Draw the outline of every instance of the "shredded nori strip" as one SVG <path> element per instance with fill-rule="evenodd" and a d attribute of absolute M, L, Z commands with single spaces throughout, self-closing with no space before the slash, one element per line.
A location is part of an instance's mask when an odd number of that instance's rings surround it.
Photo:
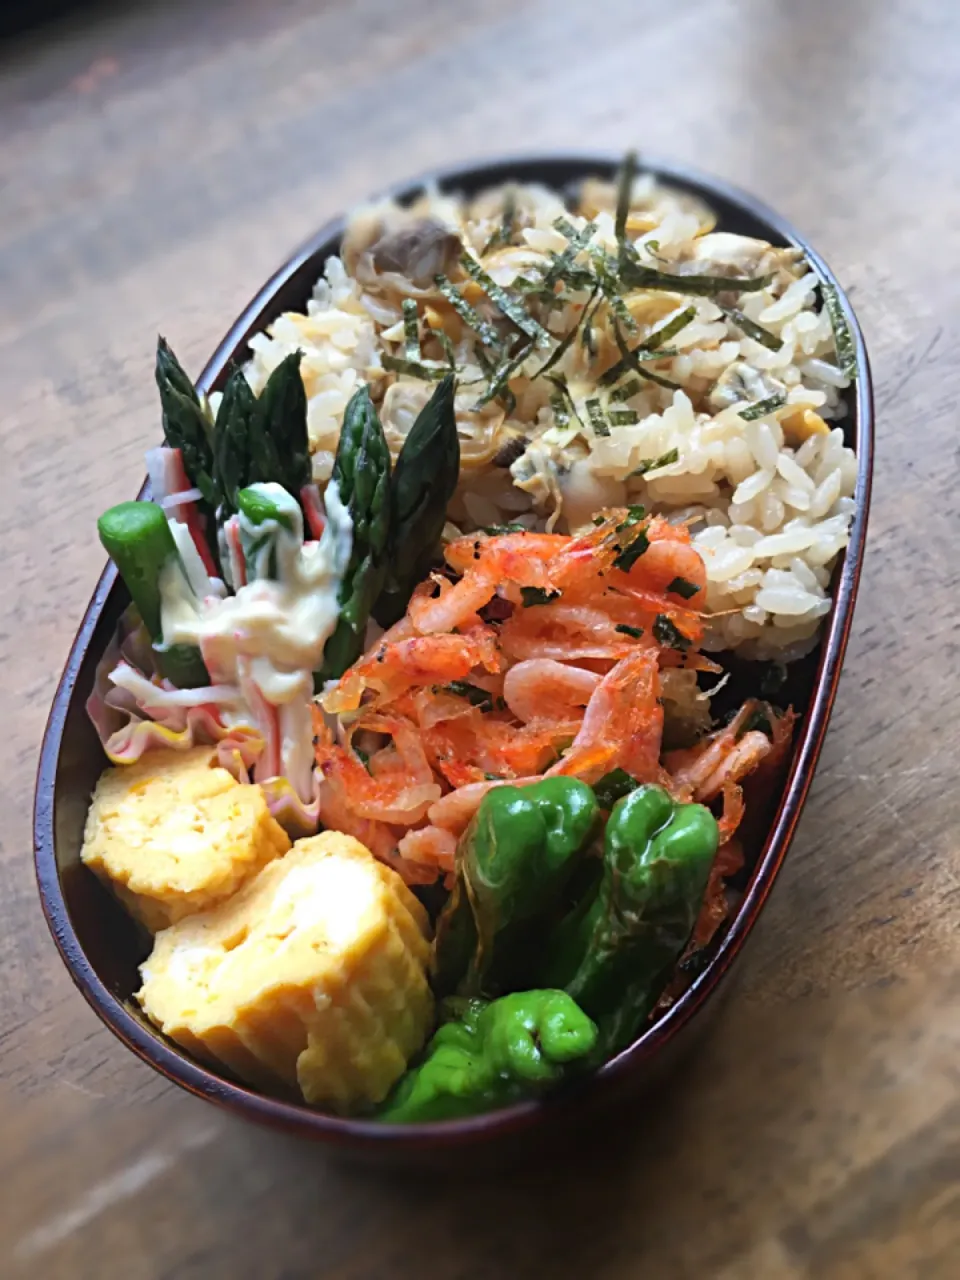
<path fill-rule="evenodd" d="M 537 320 L 529 314 L 519 299 L 511 295 L 494 281 L 484 270 L 481 265 L 471 254 L 464 252 L 460 258 L 460 264 L 467 273 L 483 290 L 504 315 L 539 346 L 549 346 L 550 336 Z"/>
<path fill-rule="evenodd" d="M 596 291 L 594 291 L 579 318 L 574 324 L 545 362 L 535 373 L 534 377 L 542 376 L 555 366 L 572 345 L 583 322 L 588 310 L 596 295 Z"/>
<path fill-rule="evenodd" d="M 739 411 L 737 415 L 746 421 L 753 421 L 764 417 L 786 404 L 786 396 L 780 392 L 765 399 L 756 402 Z"/>
<path fill-rule="evenodd" d="M 589 418 L 590 424 L 595 434 L 599 437 L 609 437 L 610 430 L 604 415 L 600 400 L 594 396 L 585 401 L 585 405 Z"/>
<path fill-rule="evenodd" d="M 637 333 L 639 326 L 627 307 L 622 297 L 616 293 L 606 293 L 605 296 L 612 311 L 623 328 L 632 335 Z"/>
<path fill-rule="evenodd" d="M 638 169 L 637 155 L 635 151 L 629 150 L 624 157 L 618 179 L 615 224 L 615 232 L 618 243 L 624 244 L 626 237 L 626 222 L 629 214 L 633 185 Z"/>
<path fill-rule="evenodd" d="M 721 311 L 746 335 L 772 351 L 778 351 L 782 346 L 782 339 L 766 328 L 748 317 L 739 308 L 722 306 Z"/>
<path fill-rule="evenodd" d="M 681 385 L 655 372 L 644 367 L 638 362 L 635 367 L 642 377 L 668 390 L 682 390 Z"/>
<path fill-rule="evenodd" d="M 404 356 L 408 361 L 418 363 L 422 360 L 419 332 L 419 321 L 417 303 L 411 297 L 403 300 L 402 307 L 404 330 Z"/>
<path fill-rule="evenodd" d="M 615 631 L 637 639 L 641 638 L 643 634 L 643 628 L 633 626 L 626 624 L 616 624 Z"/>
<path fill-rule="evenodd" d="M 679 456 L 679 450 L 675 447 L 658 457 L 644 460 L 630 473 L 631 477 L 644 475 L 648 472 L 677 463 Z"/>
<path fill-rule="evenodd" d="M 521 587 L 522 606 L 527 607 L 542 606 L 560 597 L 561 593 L 560 589 L 551 589 L 534 586 Z"/>
<path fill-rule="evenodd" d="M 534 346 L 533 342 L 528 342 L 521 347 L 517 354 L 503 361 L 493 372 L 487 389 L 475 403 L 474 410 L 481 408 L 491 400 L 504 395 L 512 407 L 515 403 L 515 399 L 509 389 L 507 384 L 530 354 Z"/>
<path fill-rule="evenodd" d="M 553 286 L 544 286 L 542 279 L 533 279 L 523 276 L 516 276 L 512 282 L 511 287 L 515 293 L 531 301 L 536 300 L 545 310 L 549 311 L 566 304 L 570 299 L 562 294 L 555 294 Z"/>
<path fill-rule="evenodd" d="M 682 651 L 690 647 L 690 640 L 681 632 L 667 615 L 657 614 L 653 626 L 654 637 L 660 645 Z"/>
<path fill-rule="evenodd" d="M 457 365 L 456 360 L 456 354 L 452 341 L 443 328 L 431 331 L 439 343 L 449 366 L 451 370 L 456 370 Z"/>
<path fill-rule="evenodd" d="M 612 312 L 627 332 L 634 334 L 638 331 L 638 326 L 620 294 L 619 266 L 617 260 L 608 255 L 601 247 L 597 246 L 590 249 L 590 255 L 593 262 L 598 284 Z"/>
<path fill-rule="evenodd" d="M 550 404 L 554 417 L 554 425 L 559 429 L 563 429 L 569 426 L 570 420 L 570 413 L 567 407 L 563 393 L 558 389 L 551 394 Z"/>
<path fill-rule="evenodd" d="M 837 289 L 831 282 L 820 280 L 820 288 L 833 330 L 835 346 L 841 371 L 848 377 L 854 380 L 858 377 L 857 359 L 855 346 Z"/>
<path fill-rule="evenodd" d="M 445 364 L 441 364 L 421 360 L 415 361 L 385 353 L 382 357 L 383 367 L 389 371 L 404 374 L 426 381 L 439 381 L 449 374 L 449 367 Z"/>
<path fill-rule="evenodd" d="M 618 403 L 626 401 L 643 390 L 642 384 L 639 378 L 634 377 L 629 379 L 611 392 L 609 399 L 613 403 Z"/>
<path fill-rule="evenodd" d="M 572 242 L 578 238 L 586 228 L 579 230 L 573 226 L 567 217 L 560 215 L 553 221 L 552 227 L 559 232 Z"/>
<path fill-rule="evenodd" d="M 621 274 L 624 282 L 634 289 L 662 290 L 689 295 L 714 297 L 721 294 L 760 291 L 773 280 L 773 273 L 751 277 L 729 277 L 697 274 L 681 275 L 661 271 L 632 260 L 626 260 L 621 263 Z"/>
<path fill-rule="evenodd" d="M 642 346 L 635 349 L 630 349 L 627 344 L 623 333 L 618 323 L 614 321 L 614 335 L 621 354 L 621 362 L 626 362 L 626 367 L 631 368 L 642 377 L 668 389 L 675 390 L 681 389 L 679 385 L 671 380 L 655 372 L 644 367 L 641 361 L 643 357 L 637 353 L 644 351 Z M 601 384 L 608 385 L 605 381 L 613 371 L 608 370 L 601 379 Z M 611 383 L 621 376 L 618 372 L 617 377 L 610 379 Z"/>
<path fill-rule="evenodd" d="M 593 325 L 600 303 L 603 299 L 598 299 L 591 310 L 588 305 L 581 317 L 581 344 L 587 352 L 591 360 L 596 357 L 596 346 L 593 334 Z"/>
<path fill-rule="evenodd" d="M 618 800 L 629 794 L 638 788 L 640 783 L 623 769 L 619 767 L 602 776 L 596 783 L 593 789 L 599 807 L 606 811 L 611 810 Z"/>
<path fill-rule="evenodd" d="M 445 686 L 441 686 L 441 691 L 466 699 L 472 705 L 484 710 L 493 710 L 494 695 L 480 687 L 464 681 L 453 681 Z"/>
<path fill-rule="evenodd" d="M 571 415 L 582 428 L 583 424 L 566 381 L 562 375 L 548 374 L 547 379 L 556 389 L 554 394 L 551 398 L 551 405 L 554 409 L 555 421 L 557 416 L 557 408 L 556 404 L 557 396 L 568 408 L 567 421 L 561 425 L 568 426 Z M 557 421 L 556 425 L 560 426 L 561 422 Z"/>
<path fill-rule="evenodd" d="M 638 523 L 645 517 L 646 513 L 645 507 L 640 504 L 632 504 L 627 509 L 627 515 L 625 519 L 616 526 L 616 531 L 620 532 L 633 526 Z"/>
<path fill-rule="evenodd" d="M 622 354 L 620 360 L 602 375 L 600 379 L 601 385 L 609 386 L 615 383 L 631 368 L 657 382 L 660 375 L 651 375 L 649 371 L 638 368 L 638 360 L 646 358 L 659 358 L 661 345 L 674 337 L 694 319 L 696 314 L 696 305 L 691 305 L 669 319 L 663 324 L 652 331 L 628 355 L 624 343 L 617 342 Z M 619 330 L 615 324 L 615 333 Z"/>
<path fill-rule="evenodd" d="M 607 414 L 608 420 L 612 426 L 634 425 L 639 421 L 639 416 L 636 410 L 628 408 L 609 408 Z"/>
<path fill-rule="evenodd" d="M 511 186 L 505 192 L 501 223 L 491 235 L 481 251 L 481 256 L 485 256 L 495 248 L 504 245 L 509 245 L 513 238 L 516 214 L 516 190 Z"/>
<path fill-rule="evenodd" d="M 673 593 L 679 595 L 683 598 L 689 600 L 700 591 L 700 587 L 681 576 L 676 576 L 668 585 L 666 589 L 668 593 Z"/>
<path fill-rule="evenodd" d="M 614 560 L 614 566 L 624 572 L 629 572 L 635 563 L 648 549 L 650 544 L 645 528 L 640 528 L 629 544 L 621 550 Z M 618 531 L 627 527 L 626 524 L 618 526 Z"/>
<path fill-rule="evenodd" d="M 474 307 L 466 300 L 456 286 L 440 273 L 433 279 L 441 294 L 451 305 L 464 322 L 475 331 L 483 344 L 495 348 L 500 347 L 500 338 L 494 325 L 481 317 Z"/>
<path fill-rule="evenodd" d="M 568 244 L 561 254 L 557 255 L 548 271 L 544 274 L 542 282 L 545 287 L 555 284 L 559 280 L 566 277 L 572 267 L 578 254 L 582 251 L 596 232 L 596 223 L 591 221 L 578 231 L 566 218 L 560 216 L 554 222 L 552 226 L 567 238 Z"/>
<path fill-rule="evenodd" d="M 598 282 L 595 273 L 588 267 L 570 264 L 564 270 L 560 279 L 574 292 L 591 290 Z M 552 255 L 555 264 L 560 261 L 560 256 Z"/>
<path fill-rule="evenodd" d="M 643 342 L 643 349 L 652 352 L 658 349 L 677 335 L 696 318 L 696 305 L 692 304 L 669 318 L 664 323 L 647 334 Z"/>

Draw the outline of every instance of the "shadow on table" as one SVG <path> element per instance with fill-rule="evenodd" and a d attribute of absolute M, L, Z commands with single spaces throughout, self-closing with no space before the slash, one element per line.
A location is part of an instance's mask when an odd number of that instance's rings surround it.
<path fill-rule="evenodd" d="M 592 1123 L 588 1132 L 539 1158 L 504 1157 L 502 1166 L 486 1158 L 483 1169 L 474 1171 L 465 1152 L 462 1167 L 448 1172 L 342 1164 L 295 1140 L 237 1129 L 230 1135 L 249 1149 L 243 1158 L 271 1165 L 271 1199 L 297 1198 L 286 1208 L 292 1221 L 312 1224 L 313 1241 L 292 1242 L 277 1260 L 283 1276 L 298 1276 L 306 1258 L 315 1258 L 316 1274 L 343 1280 L 421 1280 L 425 1273 L 447 1280 L 485 1280 L 494 1274 L 514 1280 L 546 1276 L 561 1280 L 630 1272 L 644 1245 L 659 1237 L 658 1256 L 663 1257 L 664 1239 L 679 1229 L 695 1233 L 698 1216 L 725 1212 L 723 1159 L 731 1139 L 749 1142 L 750 1096 L 762 1087 L 756 1067 L 748 1064 L 741 1082 L 718 1110 L 709 1039 L 654 1093 Z M 678 1185 L 681 1170 L 695 1173 L 692 1185 Z M 730 1116 L 739 1115 L 740 1135 L 730 1133 Z M 697 1150 L 705 1163 L 705 1176 L 699 1177 Z"/>
<path fill-rule="evenodd" d="M 904 1042 L 932 1074 L 949 1049 L 930 1034 L 922 1049 L 908 1037 L 935 1025 L 952 996 L 926 975 L 900 980 L 880 978 L 854 989 L 838 983 L 749 999 L 741 987 L 708 1036 L 659 1091 L 598 1121 L 586 1141 L 572 1142 L 539 1163 L 505 1158 L 492 1172 L 474 1173 L 465 1154 L 463 1167 L 450 1173 L 347 1167 L 301 1142 L 230 1125 L 210 1152 L 211 1166 L 256 1168 L 257 1230 L 266 1230 L 271 1206 L 282 1206 L 275 1242 L 260 1241 L 285 1280 L 307 1274 L 346 1280 L 487 1280 L 494 1275 L 516 1280 L 594 1280 L 642 1273 L 645 1257 L 656 1262 L 655 1276 L 825 1275 L 825 1262 L 883 1240 L 901 1215 L 925 1220 L 943 1199 L 942 1144 L 936 1133 L 952 1112 L 931 1119 L 927 1112 L 890 1124 L 881 1159 L 865 1160 L 877 1146 L 878 1117 L 901 1096 L 896 1089 Z M 211 1209 L 222 1209 L 223 1187 L 211 1176 Z M 824 949 L 839 951 L 842 942 L 831 936 Z"/>

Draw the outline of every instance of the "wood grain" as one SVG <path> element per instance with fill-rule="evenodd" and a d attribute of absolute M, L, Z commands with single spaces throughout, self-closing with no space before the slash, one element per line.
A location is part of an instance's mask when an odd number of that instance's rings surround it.
<path fill-rule="evenodd" d="M 540 1276 L 939 1280 L 960 1272 L 960 1155 L 958 893 L 958 438 L 960 307 L 960 172 L 954 160 L 960 125 L 960 9 L 932 0 L 863 0 L 634 2 L 349 0 L 208 1 L 97 8 L 0 50 L 0 548 L 0 709 L 3 797 L 0 836 L 0 1242 L 4 1276 L 386 1280 Z M 325 218 L 378 187 L 426 167 L 496 151 L 600 145 L 672 154 L 755 190 L 805 231 L 852 289 L 878 375 L 879 441 L 874 514 L 861 601 L 834 723 L 800 833 L 726 1011 L 697 1057 L 655 1103 L 556 1167 L 452 1185 L 344 1169 L 304 1145 L 247 1127 L 168 1087 L 112 1040 L 72 988 L 43 927 L 32 878 L 28 811 L 37 746 L 61 664 L 102 562 L 93 523 L 103 506 L 134 493 L 158 425 L 149 366 L 159 328 L 196 371 L 243 303 L 284 256 Z"/>

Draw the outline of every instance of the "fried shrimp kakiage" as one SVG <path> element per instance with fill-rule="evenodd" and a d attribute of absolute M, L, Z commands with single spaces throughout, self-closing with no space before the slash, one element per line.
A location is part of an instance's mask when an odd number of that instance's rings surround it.
<path fill-rule="evenodd" d="M 753 703 L 726 728 L 696 750 L 661 759 L 664 721 L 660 674 L 664 669 L 718 669 L 696 649 L 703 633 L 697 598 L 705 583 L 704 566 L 685 529 L 631 507 L 600 512 L 591 528 L 575 536 L 530 533 L 476 534 L 449 542 L 443 555 L 448 574 L 434 573 L 413 592 L 405 617 L 373 642 L 357 662 L 325 690 L 314 711 L 316 759 L 321 775 L 321 806 L 338 828 L 363 840 L 414 885 L 452 872 L 456 842 L 486 794 L 501 784 L 525 785 L 545 776 L 575 777 L 593 786 L 619 769 L 636 781 L 660 784 L 679 799 L 721 802 L 723 835 L 733 836 L 741 811 L 739 783 L 774 747 L 761 731 L 745 729 Z"/>

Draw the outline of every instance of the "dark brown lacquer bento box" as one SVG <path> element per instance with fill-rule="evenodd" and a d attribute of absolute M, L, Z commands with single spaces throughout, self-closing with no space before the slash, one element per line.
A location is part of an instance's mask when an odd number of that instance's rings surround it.
<path fill-rule="evenodd" d="M 79 860 L 88 799 L 106 759 L 83 707 L 93 684 L 95 667 L 128 600 L 112 565 L 104 571 L 77 634 L 51 710 L 40 758 L 35 803 L 36 868 L 43 908 L 56 944 L 76 984 L 105 1023 L 133 1051 L 183 1088 L 243 1116 L 351 1151 L 404 1157 L 441 1155 L 474 1145 L 582 1124 L 587 1109 L 620 1101 L 652 1084 L 703 1024 L 768 897 L 792 839 L 816 768 L 834 700 L 851 624 L 863 557 L 872 474 L 873 412 L 869 365 L 860 329 L 848 300 L 836 285 L 858 355 L 859 377 L 847 393 L 849 411 L 843 422 L 847 441 L 858 453 L 857 509 L 848 549 L 836 568 L 833 584 L 834 603 L 818 651 L 792 668 L 788 695 L 802 715 L 781 789 L 745 836 L 747 859 L 740 903 L 706 953 L 706 961 L 679 1000 L 626 1051 L 561 1094 L 471 1118 L 428 1125 L 386 1126 L 361 1119 L 342 1119 L 258 1093 L 197 1063 L 145 1022 L 131 998 L 139 984 L 137 966 L 144 958 L 143 942 L 124 912 Z M 204 391 L 220 388 L 230 361 L 244 358 L 247 340 L 285 310 L 303 309 L 326 258 L 337 250 L 345 224 L 340 219 L 324 227 L 265 284 L 222 340 L 199 380 Z M 716 210 L 719 228 L 802 248 L 824 279 L 837 283 L 826 264 L 786 222 L 750 196 L 673 164 L 645 160 L 642 166 L 668 184 L 701 196 Z M 536 158 L 516 158 L 455 168 L 431 176 L 441 188 L 472 193 L 512 179 L 562 189 L 588 176 L 613 177 L 618 161 L 608 156 L 562 155 Z M 422 178 L 390 193 L 401 201 L 411 199 L 423 185 Z"/>

